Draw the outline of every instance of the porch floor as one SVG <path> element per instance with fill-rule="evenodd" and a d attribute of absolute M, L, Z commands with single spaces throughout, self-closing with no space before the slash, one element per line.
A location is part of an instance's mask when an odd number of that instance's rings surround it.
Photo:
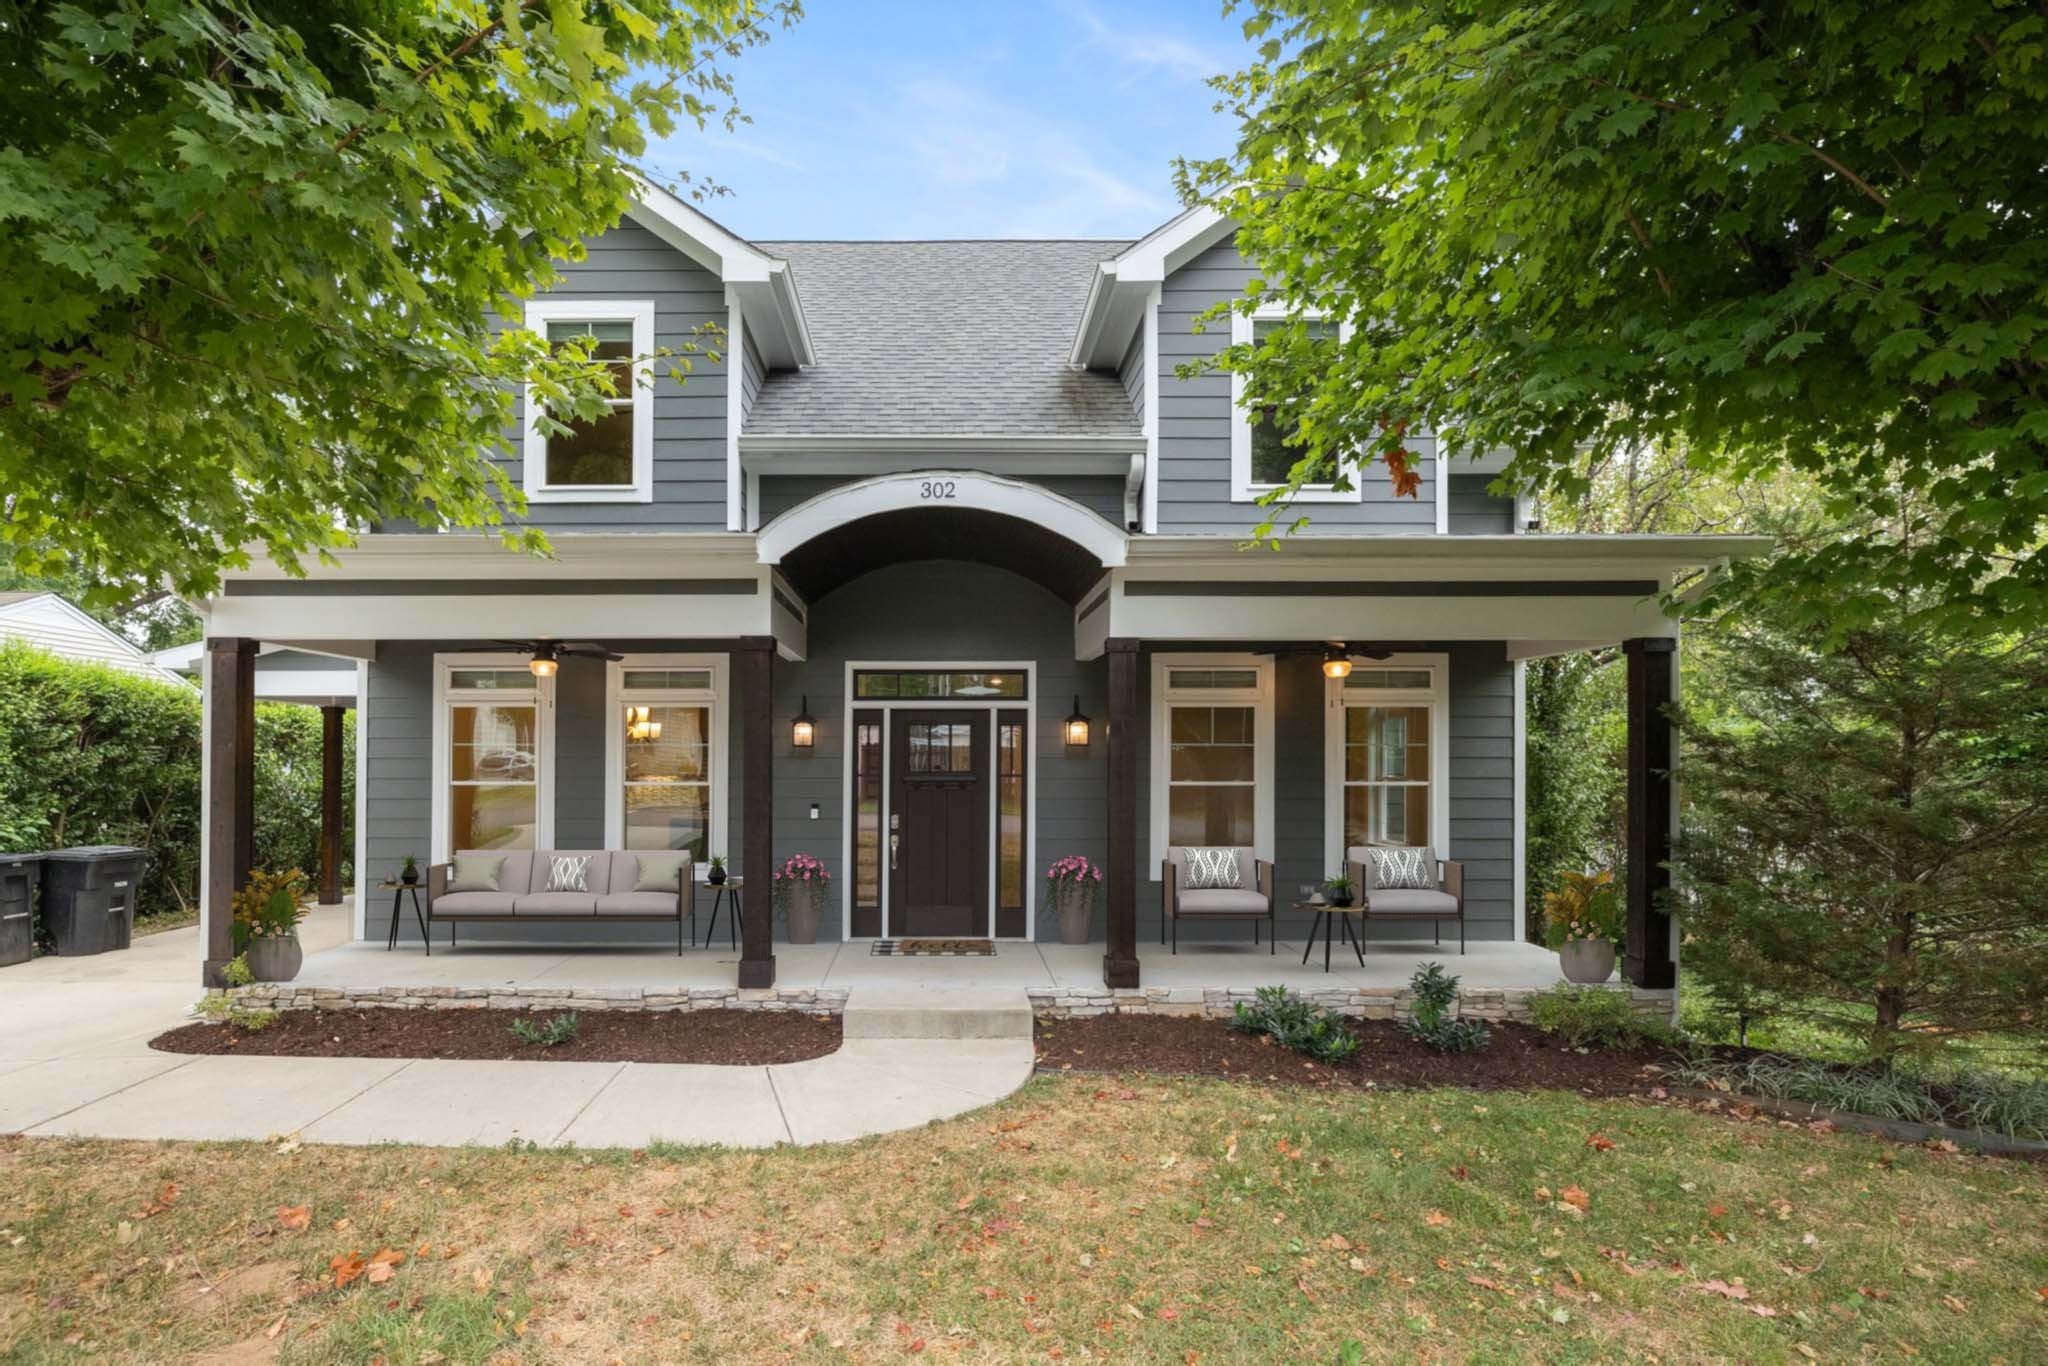
<path fill-rule="evenodd" d="M 308 954 L 295 986 L 360 991 L 412 986 L 503 987 L 514 991 L 616 988 L 725 988 L 736 981 L 739 953 L 722 945 L 683 952 L 652 945 L 463 943 L 451 950 L 438 941 L 430 958 L 414 940 L 388 952 L 382 943 L 357 942 Z M 1320 940 L 1307 964 L 1302 963 L 1303 941 L 1282 939 L 1275 954 L 1248 945 L 1183 943 L 1178 954 L 1140 939 L 1140 983 L 1150 988 L 1236 990 L 1279 984 L 1302 990 L 1401 987 L 1422 963 L 1439 960 L 1471 990 L 1546 988 L 1560 981 L 1556 954 L 1525 942 L 1473 942 L 1462 957 L 1454 940 L 1438 948 L 1427 939 L 1370 943 L 1363 968 L 1340 938 L 1325 974 Z M 872 957 L 869 940 L 809 945 L 776 944 L 776 986 L 783 990 L 915 989 L 924 990 L 1010 988 L 1090 991 L 1102 989 L 1103 944 L 999 943 L 994 957 Z"/>

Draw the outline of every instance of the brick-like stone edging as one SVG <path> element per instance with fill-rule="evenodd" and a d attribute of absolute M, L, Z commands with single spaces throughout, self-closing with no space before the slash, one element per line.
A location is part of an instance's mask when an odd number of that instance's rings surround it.
<path fill-rule="evenodd" d="M 841 1014 L 849 991 L 845 989 L 743 989 L 736 987 L 582 987 L 540 988 L 428 986 L 354 988 L 265 983 L 241 987 L 232 992 L 238 1005 L 251 1009 L 289 1010 L 323 1008 L 575 1010 L 580 1011 L 659 1011 L 746 1010 Z"/>
<path fill-rule="evenodd" d="M 1255 988 L 1145 988 L 1116 989 L 1102 988 L 1031 988 L 1028 993 L 1034 1014 L 1047 1018 L 1071 1018 L 1120 1013 L 1229 1018 L 1239 1002 L 1250 1003 L 1256 996 Z M 1413 994 L 1405 987 L 1363 987 L 1336 986 L 1296 993 L 1342 1015 L 1366 1019 L 1402 1019 L 1408 1017 Z M 1465 1018 L 1526 1022 L 1530 1017 L 1529 999 L 1544 988 L 1470 988 L 1459 991 L 1459 1014 Z M 1628 992 L 1633 1008 L 1648 1015 L 1668 1016 L 1673 1008 L 1674 992 L 1610 985 L 1607 990 Z"/>

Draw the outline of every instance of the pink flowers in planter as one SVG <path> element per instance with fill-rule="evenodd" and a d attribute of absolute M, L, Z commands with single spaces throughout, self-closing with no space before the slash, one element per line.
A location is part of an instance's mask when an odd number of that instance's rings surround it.
<path fill-rule="evenodd" d="M 1070 855 L 1054 863 L 1048 870 L 1046 878 L 1049 887 L 1055 891 L 1068 887 L 1084 886 L 1102 883 L 1102 871 L 1083 855 Z"/>
<path fill-rule="evenodd" d="M 792 855 L 775 870 L 773 877 L 779 889 L 786 884 L 793 886 L 816 886 L 820 888 L 831 879 L 831 875 L 822 861 L 808 854 L 798 853 Z"/>

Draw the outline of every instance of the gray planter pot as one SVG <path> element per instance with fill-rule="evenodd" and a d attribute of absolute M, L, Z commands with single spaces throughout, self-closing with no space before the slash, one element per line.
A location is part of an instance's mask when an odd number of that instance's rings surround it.
<path fill-rule="evenodd" d="M 1617 958 L 1616 947 L 1612 942 L 1595 939 L 1569 942 L 1558 951 L 1562 973 L 1567 980 L 1575 984 L 1592 985 L 1605 983 L 1613 973 Z"/>
<path fill-rule="evenodd" d="M 1094 904 L 1094 898 L 1090 891 L 1078 888 L 1054 895 L 1054 905 L 1058 918 L 1061 943 L 1069 945 L 1085 945 L 1090 941 Z"/>
<path fill-rule="evenodd" d="M 822 916 L 823 895 L 821 890 L 812 892 L 794 891 L 788 894 L 785 907 L 789 943 L 806 945 L 816 943 Z"/>
<path fill-rule="evenodd" d="M 251 940 L 246 951 L 246 958 L 252 975 L 258 982 L 288 982 L 295 979 L 303 964 L 303 949 L 295 935 L 280 937 L 259 937 Z"/>

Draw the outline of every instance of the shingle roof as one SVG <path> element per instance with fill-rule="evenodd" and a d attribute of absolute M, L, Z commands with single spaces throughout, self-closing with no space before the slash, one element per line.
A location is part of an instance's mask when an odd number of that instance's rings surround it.
<path fill-rule="evenodd" d="M 789 262 L 817 356 L 815 367 L 770 375 L 744 424 L 749 435 L 1140 435 L 1140 421 L 1116 375 L 1075 371 L 1069 364 L 1070 349 L 1096 266 L 1126 244 L 1098 241 L 762 242 L 754 245 Z"/>

